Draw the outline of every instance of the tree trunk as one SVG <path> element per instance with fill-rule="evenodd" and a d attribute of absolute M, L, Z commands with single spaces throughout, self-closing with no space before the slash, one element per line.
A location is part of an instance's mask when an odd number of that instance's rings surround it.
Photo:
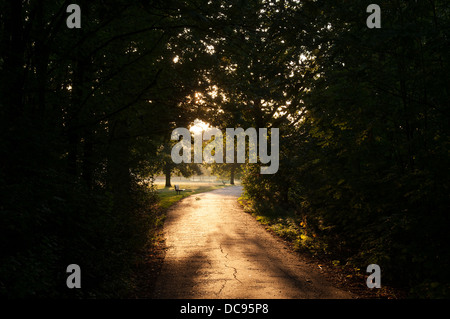
<path fill-rule="evenodd" d="M 236 170 L 235 164 L 232 164 L 230 174 L 230 184 L 232 185 L 236 184 L 234 183 L 235 173 L 235 168 Z"/>
<path fill-rule="evenodd" d="M 164 170 L 165 178 L 165 187 L 171 187 L 171 173 L 172 169 L 170 164 L 166 162 Z"/>

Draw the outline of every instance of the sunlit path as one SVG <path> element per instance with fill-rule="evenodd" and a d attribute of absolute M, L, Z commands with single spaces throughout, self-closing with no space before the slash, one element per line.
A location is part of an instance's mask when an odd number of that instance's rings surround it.
<path fill-rule="evenodd" d="M 162 298 L 351 298 L 350 294 L 335 288 L 309 265 L 297 256 L 287 251 L 283 243 L 271 235 L 251 216 L 243 212 L 236 200 L 242 192 L 242 187 L 230 187 L 192 196 L 181 201 L 170 210 L 165 225 L 166 244 L 168 249 L 162 271 L 156 287 L 155 298 Z"/>

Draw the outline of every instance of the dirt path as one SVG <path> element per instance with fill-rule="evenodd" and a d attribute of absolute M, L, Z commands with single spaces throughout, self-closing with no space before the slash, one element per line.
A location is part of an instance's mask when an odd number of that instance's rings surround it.
<path fill-rule="evenodd" d="M 184 298 L 274 299 L 279 298 L 287 299 L 294 298 L 352 298 L 351 293 L 334 288 L 318 271 L 304 261 L 297 255 L 290 252 L 282 241 L 272 236 L 251 216 L 243 212 L 237 201 L 242 191 L 242 187 L 229 187 L 209 192 L 191 196 L 184 199 L 170 209 L 164 228 L 167 250 L 160 276 L 157 281 L 154 297 L 167 299 Z"/>

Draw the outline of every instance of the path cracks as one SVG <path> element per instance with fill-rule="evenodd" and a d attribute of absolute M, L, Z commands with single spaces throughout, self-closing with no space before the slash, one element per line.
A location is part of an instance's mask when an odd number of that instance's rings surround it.
<path fill-rule="evenodd" d="M 233 269 L 233 276 L 234 280 L 235 280 L 242 284 L 242 283 L 237 277 L 237 268 L 230 266 L 225 262 L 223 264 L 226 268 Z M 222 281 L 224 281 L 220 289 L 217 293 L 214 293 L 218 296 L 219 296 L 227 284 L 231 279 L 225 279 Z M 226 260 L 228 261 L 228 253 L 225 253 L 225 252 L 221 244 L 219 246 L 220 251 Z"/>

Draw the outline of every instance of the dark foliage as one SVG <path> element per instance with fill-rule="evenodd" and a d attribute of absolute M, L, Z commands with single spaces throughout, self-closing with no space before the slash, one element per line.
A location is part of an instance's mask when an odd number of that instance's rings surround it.
<path fill-rule="evenodd" d="M 408 289 L 414 297 L 449 297 L 450 286 L 446 273 L 450 266 L 449 209 L 449 171 L 450 9 L 448 1 L 378 1 L 382 11 L 382 29 L 368 29 L 366 23 L 368 1 L 293 1 L 123 1 L 77 2 L 82 9 L 82 29 L 69 29 L 65 26 L 67 1 L 7 1 L 0 2 L 0 295 L 8 297 L 121 297 L 134 287 L 130 273 L 158 220 L 157 197 L 145 180 L 161 170 L 176 171 L 168 159 L 170 132 L 177 127 L 186 127 L 197 118 L 221 128 L 231 127 L 280 128 L 280 169 L 275 175 L 260 176 L 258 166 L 244 165 L 242 173 L 246 197 L 256 211 L 275 220 L 284 218 L 289 229 L 282 234 L 298 242 L 298 247 L 329 255 L 340 261 L 363 269 L 372 262 L 381 265 L 383 280 Z M 66 267 L 73 262 L 82 268 L 83 290 L 69 290 L 65 285 Z M 190 174 L 182 166 L 177 169 L 184 174 Z"/>

